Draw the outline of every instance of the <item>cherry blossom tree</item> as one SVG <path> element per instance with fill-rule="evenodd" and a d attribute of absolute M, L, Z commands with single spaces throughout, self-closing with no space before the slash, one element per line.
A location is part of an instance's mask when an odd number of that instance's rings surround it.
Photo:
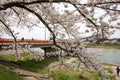
<path fill-rule="evenodd" d="M 118 0 L 85 0 L 87 1 L 83 3 L 83 0 L 1 0 L 0 3 L 0 21 L 1 29 L 3 29 L 3 26 L 6 27 L 7 31 L 5 30 L 7 32 L 11 34 L 14 39 L 15 45 L 16 43 L 16 39 L 15 35 L 11 29 L 13 26 L 18 27 L 27 27 L 30 29 L 36 26 L 38 26 L 42 23 L 48 30 L 51 34 L 53 43 L 56 47 L 70 54 L 76 55 L 79 59 L 81 63 L 85 64 L 84 65 L 89 67 L 90 64 L 98 73 L 101 77 L 101 80 L 107 80 L 107 78 L 105 72 L 99 63 L 95 61 L 95 59 L 90 56 L 87 55 L 85 51 L 83 42 L 79 39 L 80 31 L 79 33 L 79 28 L 77 24 L 78 23 L 80 23 L 91 29 L 91 32 L 94 32 L 98 39 L 99 38 L 105 38 L 110 35 L 111 32 L 110 31 L 111 28 L 115 28 L 119 29 L 120 21 L 120 15 L 119 17 L 120 11 L 120 1 Z M 61 45 L 57 44 L 58 39 L 64 43 L 64 45 Z M 58 10 L 58 9 L 62 7 L 62 11 Z M 85 30 L 88 32 L 90 32 L 89 30 Z M 58 8 L 57 7 L 57 6 L 62 6 Z M 31 16 L 35 16 L 33 17 L 31 19 Z M 76 42 L 79 44 L 74 44 Z M 85 62 L 89 62 L 90 63 L 85 63 Z M 71 48 L 76 47 L 73 49 Z"/>

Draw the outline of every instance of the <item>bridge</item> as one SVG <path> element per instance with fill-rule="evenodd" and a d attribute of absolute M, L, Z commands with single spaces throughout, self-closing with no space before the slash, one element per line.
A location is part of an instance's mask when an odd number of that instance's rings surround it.
<path fill-rule="evenodd" d="M 54 46 L 52 41 L 50 40 L 41 40 L 27 39 L 17 39 L 17 45 L 20 45 L 24 48 L 34 48 L 39 47 L 45 50 L 45 52 L 52 51 L 52 50 L 55 51 L 56 50 Z M 5 49 L 12 49 L 14 45 L 14 40 L 13 39 L 1 38 L 0 39 L 0 50 Z M 56 42 L 59 43 L 61 42 Z"/>
<path fill-rule="evenodd" d="M 18 39 L 16 40 L 17 44 L 16 42 L 18 50 L 20 47 L 29 49 L 32 48 L 40 48 L 44 50 L 44 56 L 48 55 L 49 56 L 56 56 L 56 54 L 52 55 L 54 54 L 51 55 L 50 53 L 50 55 L 46 53 L 48 52 L 49 53 L 57 51 L 59 51 L 59 49 L 53 45 L 53 41 L 51 40 L 41 40 L 27 39 Z M 15 45 L 14 44 L 14 39 L 0 38 L 0 50 L 4 50 L 13 49 Z M 68 48 L 69 50 L 70 51 L 71 51 L 76 48 L 74 44 L 80 45 L 79 44 L 81 43 L 79 42 L 74 40 L 64 40 L 67 41 L 69 47 L 70 45 L 72 46 Z M 59 45 L 64 46 L 63 43 L 64 42 L 59 41 L 55 42 Z M 72 41 L 72 43 L 70 42 Z"/>
<path fill-rule="evenodd" d="M 15 40 L 17 41 L 17 48 L 21 47 L 22 46 L 24 48 L 40 48 L 44 50 L 46 52 L 54 51 L 59 50 L 53 45 L 53 41 L 51 40 L 41 40 L 27 39 L 19 39 Z M 7 49 L 12 49 L 14 46 L 14 39 L 0 38 L 0 50 Z M 73 40 L 73 42 L 72 40 L 73 44 L 80 44 L 80 42 Z M 60 45 L 64 44 L 60 41 L 55 42 Z M 71 43 L 69 41 L 70 40 L 65 40 L 69 43 L 70 43 L 69 46 Z M 70 49 L 71 51 L 71 48 Z"/>

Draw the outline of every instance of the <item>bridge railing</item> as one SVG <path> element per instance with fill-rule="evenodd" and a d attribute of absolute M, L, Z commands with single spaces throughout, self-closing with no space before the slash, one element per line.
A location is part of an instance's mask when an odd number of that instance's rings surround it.
<path fill-rule="evenodd" d="M 13 40 L 11 39 L 0 39 L 0 43 L 13 43 Z"/>
<path fill-rule="evenodd" d="M 47 40 L 16 40 L 20 43 L 24 43 L 35 44 L 51 44 L 51 41 Z"/>
<path fill-rule="evenodd" d="M 33 44 L 52 44 L 52 41 L 50 40 L 36 40 L 24 39 L 26 40 L 17 39 L 17 42 L 20 43 Z M 12 39 L 7 39 L 3 38 L 1 39 L 0 40 L 1 45 L 2 44 L 9 43 L 13 43 L 15 41 Z"/>
<path fill-rule="evenodd" d="M 17 39 L 17 42 L 23 44 L 53 44 L 53 41 L 51 40 L 33 40 L 27 39 L 21 40 L 23 39 Z M 11 43 L 11 44 L 15 41 L 12 39 L 7 39 L 3 38 L 1 39 L 0 40 L 0 44 L 2 44 Z M 62 42 L 57 40 L 56 43 L 59 44 L 65 44 Z M 79 42 L 75 41 L 74 40 L 73 44 L 81 44 Z M 69 41 L 68 43 L 70 44 Z"/>

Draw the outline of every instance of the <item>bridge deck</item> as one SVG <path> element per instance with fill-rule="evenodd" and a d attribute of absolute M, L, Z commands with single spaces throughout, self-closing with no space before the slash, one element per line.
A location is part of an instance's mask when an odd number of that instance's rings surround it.
<path fill-rule="evenodd" d="M 49 44 L 53 42 L 49 40 L 36 40 L 24 39 L 26 40 L 17 39 L 17 42 L 22 43 L 44 43 L 48 44 L 49 42 Z M 13 43 L 15 41 L 12 39 L 0 39 L 0 43 Z"/>
<path fill-rule="evenodd" d="M 24 39 L 26 40 L 17 39 L 17 41 L 21 46 L 29 48 L 39 47 L 42 48 L 52 48 L 50 47 L 54 46 L 51 40 L 36 40 Z M 0 49 L 3 49 L 4 47 L 7 48 L 12 48 L 13 46 L 14 40 L 13 39 L 9 39 L 1 38 L 0 41 Z"/>

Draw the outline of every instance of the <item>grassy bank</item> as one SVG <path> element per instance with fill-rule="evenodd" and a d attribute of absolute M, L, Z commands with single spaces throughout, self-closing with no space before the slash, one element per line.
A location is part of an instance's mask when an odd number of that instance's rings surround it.
<path fill-rule="evenodd" d="M 113 49 L 120 49 L 120 45 L 114 44 L 87 44 L 87 46 L 85 47 L 90 48 L 100 48 Z"/>
<path fill-rule="evenodd" d="M 17 73 L 10 70 L 5 69 L 2 64 L 1 66 L 0 64 L 0 80 L 22 80 L 22 79 Z"/>
<path fill-rule="evenodd" d="M 10 54 L 8 55 L 0 55 L 1 58 L 6 60 L 12 63 L 19 65 L 22 69 L 30 71 L 41 74 L 49 74 L 49 77 L 50 75 L 53 79 L 54 80 L 100 80 L 100 76 L 94 71 L 84 70 L 85 69 L 78 70 L 74 70 L 69 68 L 65 68 L 57 69 L 53 71 L 51 71 L 48 69 L 48 65 L 56 61 L 58 61 L 58 58 L 53 58 L 55 57 L 49 58 L 47 58 L 43 60 L 39 61 L 33 60 L 35 59 L 30 60 L 26 59 L 28 60 L 21 60 L 15 61 L 14 55 Z M 10 70 L 6 70 L 3 66 L 0 66 L 0 80 L 22 80 L 20 76 L 16 73 Z M 110 68 L 106 68 L 106 71 L 107 69 L 109 73 L 112 73 Z M 112 77 L 111 75 L 109 80 L 114 80 L 113 75 Z M 38 79 L 41 80 L 43 79 Z"/>
<path fill-rule="evenodd" d="M 45 59 L 40 61 L 32 60 L 28 60 L 22 61 L 20 60 L 15 62 L 13 61 L 11 62 L 20 66 L 24 69 L 27 70 L 38 73 L 47 73 L 48 72 L 48 68 L 47 70 L 49 64 L 54 62 L 59 60 L 57 59 L 59 58 L 47 58 Z"/>
<path fill-rule="evenodd" d="M 63 70 L 60 69 L 52 72 L 51 71 L 51 76 L 52 76 L 54 80 L 100 80 L 100 76 L 95 72 L 93 71 L 89 71 L 85 70 L 77 71 L 70 69 L 61 69 Z"/>

